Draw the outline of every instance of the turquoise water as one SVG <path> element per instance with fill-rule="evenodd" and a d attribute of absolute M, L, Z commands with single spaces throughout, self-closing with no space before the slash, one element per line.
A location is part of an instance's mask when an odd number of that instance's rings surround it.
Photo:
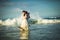
<path fill-rule="evenodd" d="M 29 27 L 29 33 L 28 40 L 60 40 L 60 24 L 31 24 Z M 20 40 L 20 31 L 18 27 L 16 26 L 8 26 L 0 25 L 0 40 Z"/>

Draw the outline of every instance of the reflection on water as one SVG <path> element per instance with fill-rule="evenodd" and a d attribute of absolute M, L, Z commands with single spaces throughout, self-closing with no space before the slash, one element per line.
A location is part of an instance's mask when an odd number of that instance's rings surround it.
<path fill-rule="evenodd" d="M 30 31 L 26 30 L 20 30 L 20 40 L 28 40 L 28 32 Z"/>
<path fill-rule="evenodd" d="M 21 29 L 16 26 L 8 26 L 0 25 L 0 40 L 60 40 L 60 24 L 45 24 L 47 25 L 41 24 L 36 24 L 29 26 L 29 30 L 24 30 L 26 31 L 23 30 L 19 30 Z M 24 38 L 23 39 L 23 37 L 24 37 Z"/>

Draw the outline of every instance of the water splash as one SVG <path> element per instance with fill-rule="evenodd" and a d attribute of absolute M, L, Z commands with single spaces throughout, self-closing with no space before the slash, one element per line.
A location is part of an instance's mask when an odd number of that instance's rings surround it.
<path fill-rule="evenodd" d="M 19 16 L 19 18 L 7 19 L 4 21 L 0 20 L 0 25 L 4 25 L 9 26 L 9 25 L 13 26 L 17 26 L 18 25 L 19 26 L 21 22 L 21 18 Z M 31 19 L 33 18 L 29 19 L 29 24 L 42 24 L 40 23 L 44 24 L 53 23 L 60 23 L 60 20 L 55 19 L 57 20 L 53 20 L 43 19 Z"/>

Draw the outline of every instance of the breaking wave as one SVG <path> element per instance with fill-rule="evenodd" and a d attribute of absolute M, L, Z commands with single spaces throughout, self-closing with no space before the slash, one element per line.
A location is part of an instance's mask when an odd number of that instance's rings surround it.
<path fill-rule="evenodd" d="M 0 20 L 0 25 L 12 26 L 19 26 L 21 22 L 21 19 L 19 18 L 12 18 L 14 19 L 9 19 L 3 20 L 5 21 Z M 56 20 L 52 20 L 44 19 L 31 19 L 33 18 L 29 19 L 28 23 L 29 21 L 29 24 L 43 24 L 54 23 L 60 23 L 60 20 L 54 19 Z"/>

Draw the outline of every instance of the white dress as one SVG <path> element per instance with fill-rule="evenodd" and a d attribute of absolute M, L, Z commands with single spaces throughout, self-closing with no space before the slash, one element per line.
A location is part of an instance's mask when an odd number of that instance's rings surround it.
<path fill-rule="evenodd" d="M 24 30 L 20 30 L 20 39 L 28 39 L 28 23 L 27 19 L 22 19 L 21 24 L 20 28 L 21 27 L 23 29 L 25 30 L 23 31 Z"/>
<path fill-rule="evenodd" d="M 20 27 L 24 29 L 24 30 L 28 30 L 28 20 L 23 18 L 23 15 L 22 18 Z"/>

